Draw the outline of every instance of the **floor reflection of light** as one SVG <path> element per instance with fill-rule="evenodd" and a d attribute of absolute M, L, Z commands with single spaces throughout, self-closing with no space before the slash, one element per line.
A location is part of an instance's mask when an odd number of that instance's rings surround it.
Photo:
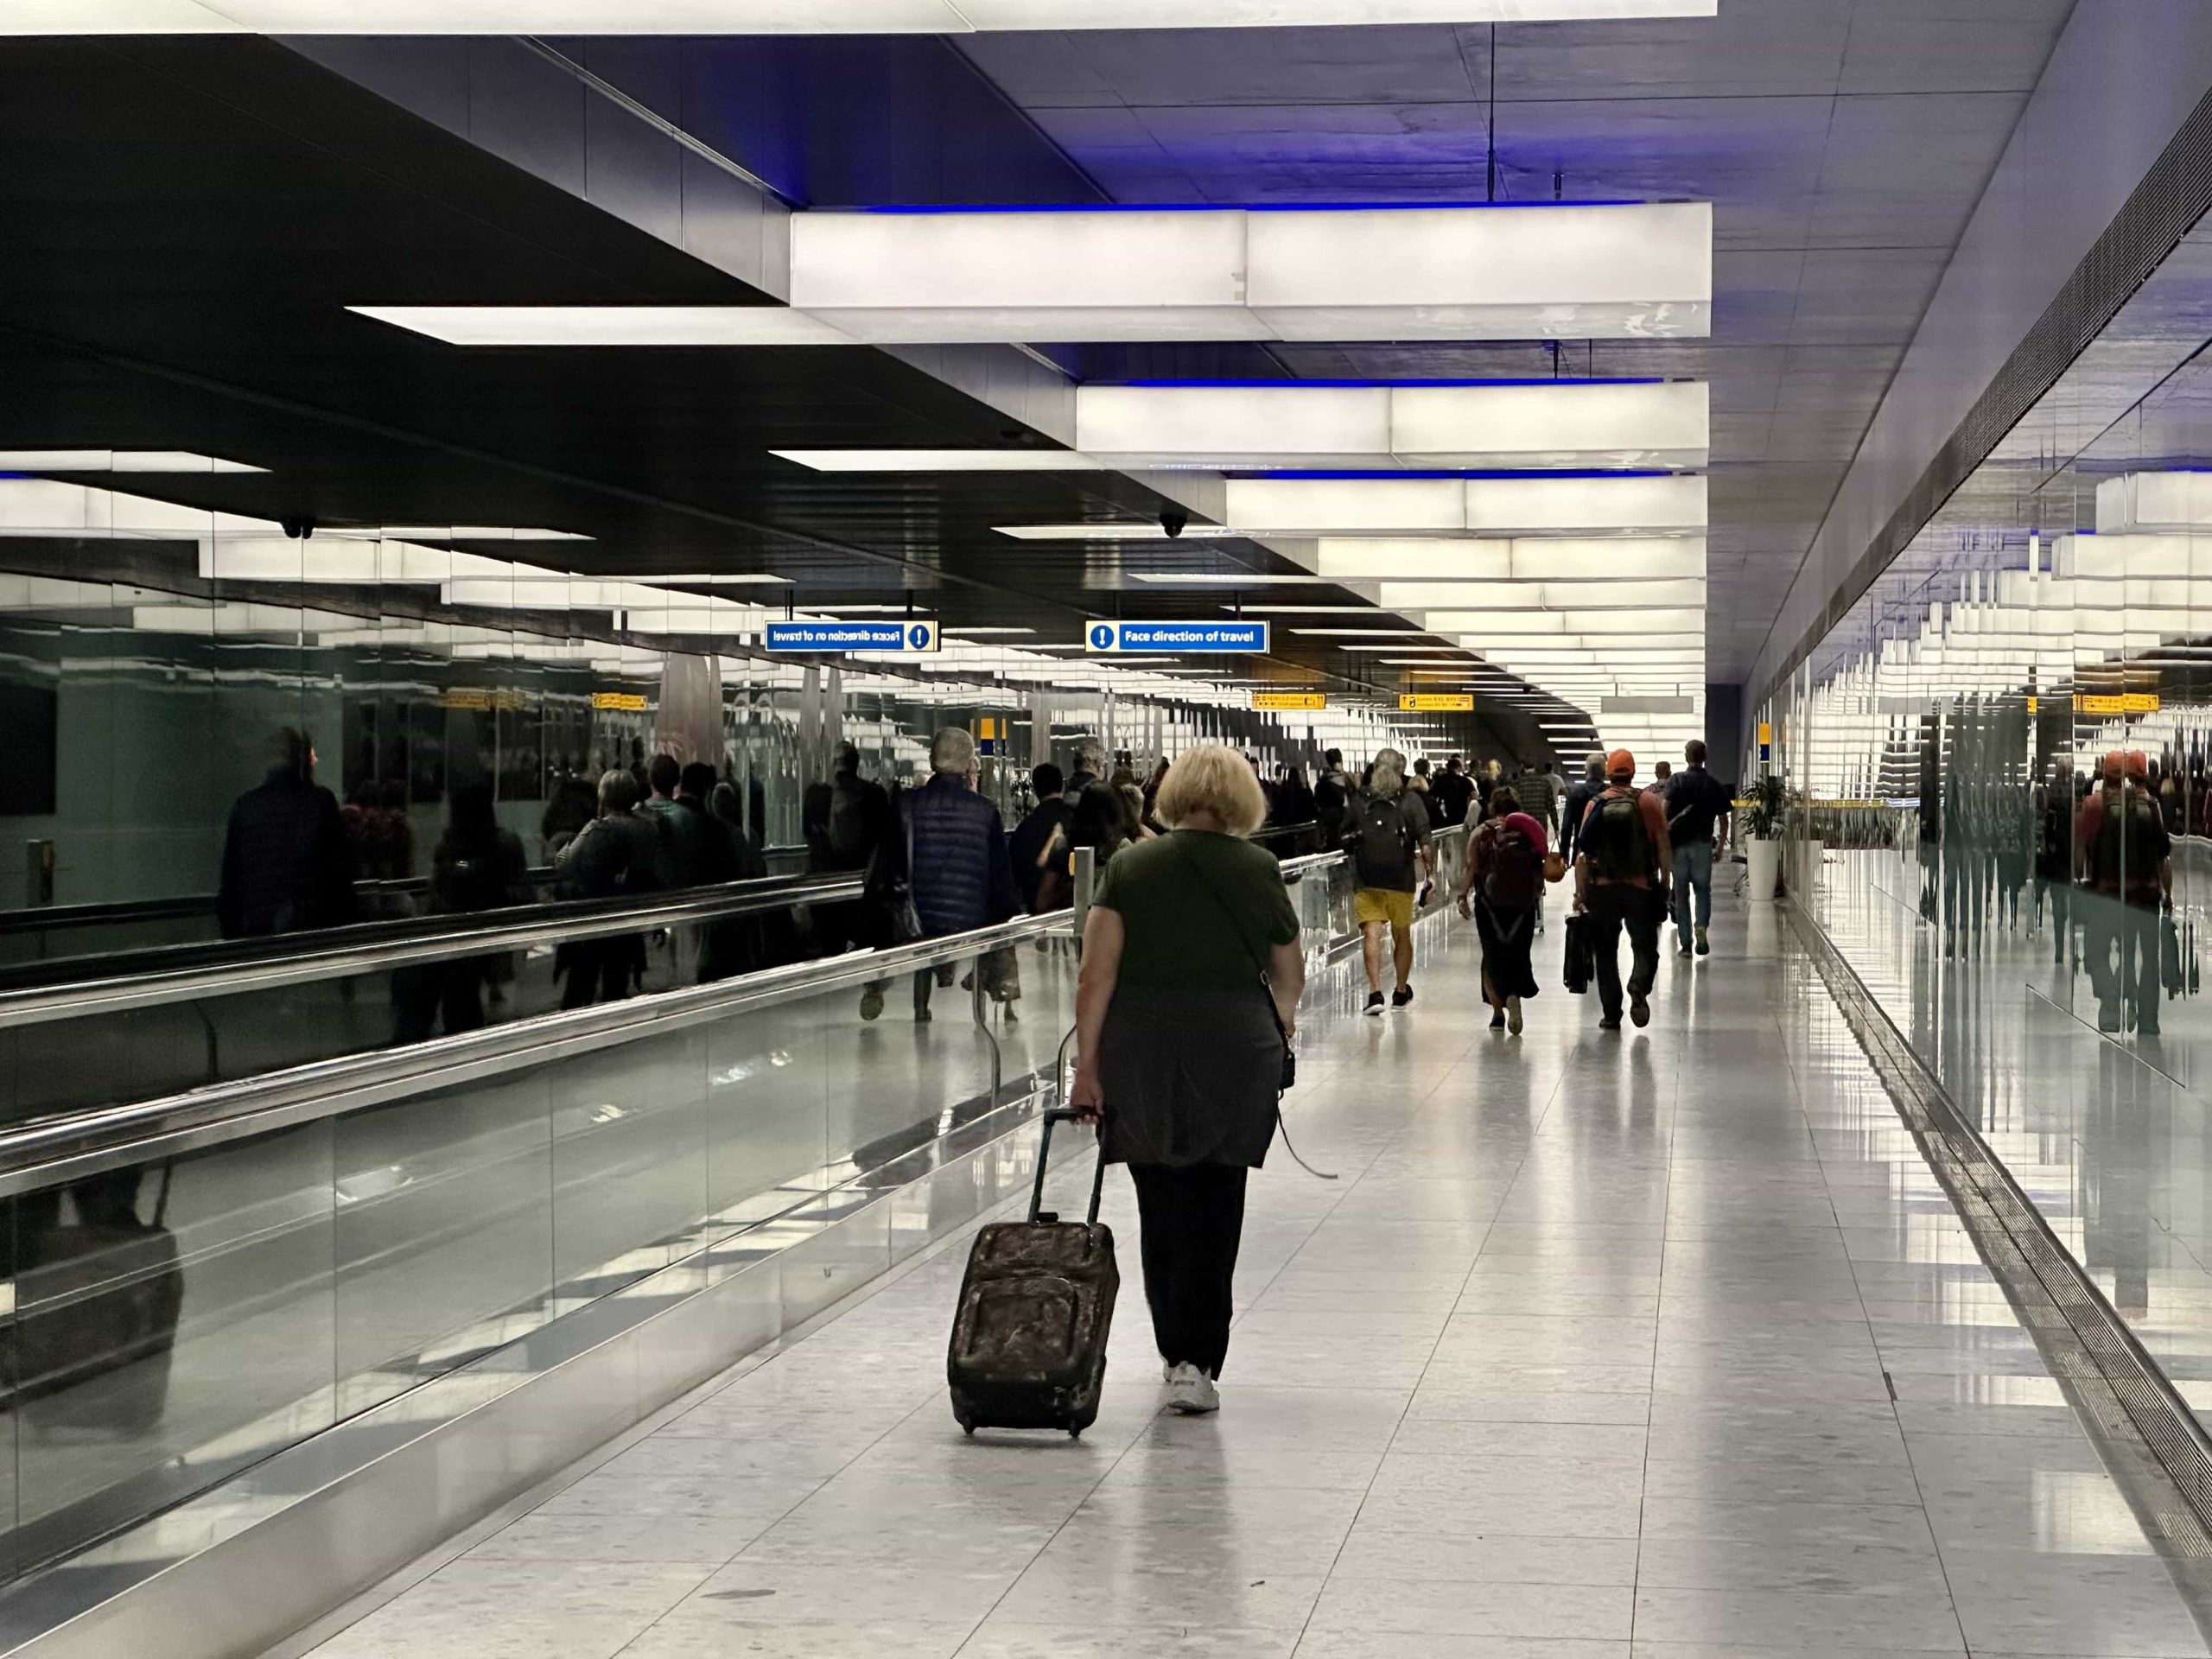
<path fill-rule="evenodd" d="M 2147 1554 L 2152 1553 L 2143 1529 L 2115 1482 L 2106 1473 L 2058 1471 L 2032 1471 L 2030 1495 L 2034 1549 L 2043 1553 Z"/>

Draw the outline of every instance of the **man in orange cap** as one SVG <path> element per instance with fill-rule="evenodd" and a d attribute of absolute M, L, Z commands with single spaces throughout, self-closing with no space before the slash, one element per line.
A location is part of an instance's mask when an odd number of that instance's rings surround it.
<path fill-rule="evenodd" d="M 1649 995 L 1657 972 L 1659 933 L 1673 862 L 1664 809 L 1656 795 L 1634 788 L 1635 760 L 1630 751 L 1617 748 L 1606 756 L 1607 787 L 1591 802 L 1576 836 L 1576 909 L 1593 925 L 1594 972 L 1602 1007 L 1601 1029 L 1618 1030 L 1621 1023 L 1622 993 L 1618 956 L 1619 933 L 1625 926 L 1630 940 L 1632 963 L 1628 988 L 1630 1016 L 1639 1028 L 1649 1022 Z"/>
<path fill-rule="evenodd" d="M 2086 798 L 2076 817 L 2075 840 L 2077 868 L 2087 887 L 2079 904 L 2090 983 L 2099 1005 L 2098 1029 L 2117 1033 L 2131 1023 L 2144 1034 L 2159 1031 L 2160 912 L 2171 906 L 2171 840 L 2158 802 L 2147 786 L 2148 760 L 2142 751 L 2114 749 L 2103 755 L 2101 786 Z"/>

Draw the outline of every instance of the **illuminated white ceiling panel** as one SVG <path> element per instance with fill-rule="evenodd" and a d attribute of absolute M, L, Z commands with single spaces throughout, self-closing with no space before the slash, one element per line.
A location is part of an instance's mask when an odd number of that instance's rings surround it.
<path fill-rule="evenodd" d="M 1708 455 L 1707 388 L 1694 383 L 1564 381 L 1533 384 L 1347 385 L 1323 382 L 1083 385 L 1077 391 L 1076 449 L 1119 467 L 1669 467 L 1704 466 Z"/>
<path fill-rule="evenodd" d="M 1656 581 L 1560 581 L 1521 580 L 1486 582 L 1383 582 L 1377 584 L 1376 602 L 1387 608 L 1407 613 L 1435 606 L 1503 610 L 1549 609 L 1566 607 L 1630 608 L 1704 607 L 1707 596 L 1705 582 L 1700 578 Z"/>
<path fill-rule="evenodd" d="M 268 469 L 188 451 L 152 451 L 79 449 L 48 449 L 45 450 L 0 450 L 0 473 L 257 474 Z M 0 13 L 4 13 L 6 0 L 0 0 Z"/>
<path fill-rule="evenodd" d="M 329 33 L 359 35 L 553 35 L 962 34 L 991 31 L 1629 20 L 1715 16 L 1718 0 L 638 0 L 613 8 L 599 0 L 0 0 L 0 34 Z"/>
<path fill-rule="evenodd" d="M 773 450 L 770 454 L 816 471 L 827 473 L 907 472 L 953 473 L 1043 473 L 1112 470 L 1114 463 L 1072 450 L 1030 450 L 1000 448 L 972 450 L 910 449 Z"/>
<path fill-rule="evenodd" d="M 1324 577 L 1355 581 L 1459 582 L 1504 580 L 1630 582 L 1704 577 L 1707 547 L 1702 536 L 1659 537 L 1546 538 L 1541 537 L 1450 539 L 1437 537 L 1321 538 L 1312 543 L 1310 554 L 1294 543 L 1283 550 Z"/>
<path fill-rule="evenodd" d="M 1226 520 L 1247 533 L 1294 537 L 1571 534 L 1649 534 L 1704 530 L 1707 520 L 1707 480 L 1701 476 L 1617 476 L 1509 479 L 1281 478 L 1233 479 L 1226 482 Z"/>
<path fill-rule="evenodd" d="M 2101 481 L 2095 490 L 2095 515 L 2100 534 L 2212 529 L 2212 473 L 2183 471 L 2126 474 Z"/>
<path fill-rule="evenodd" d="M 801 311 L 780 306 L 468 306 L 351 305 L 347 310 L 454 345 L 468 346 L 663 347 L 853 345 L 852 338 Z"/>
<path fill-rule="evenodd" d="M 855 338 L 883 343 L 1052 340 L 1447 340 L 1706 335 L 1710 330 L 1712 225 L 1706 202 L 1252 210 L 1070 209 L 1031 211 L 815 212 L 791 215 L 791 303 Z"/>

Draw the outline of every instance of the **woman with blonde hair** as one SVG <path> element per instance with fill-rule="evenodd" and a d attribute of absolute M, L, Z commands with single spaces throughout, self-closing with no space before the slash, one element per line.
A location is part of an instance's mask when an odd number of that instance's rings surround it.
<path fill-rule="evenodd" d="M 1160 785 L 1155 807 L 1169 833 L 1123 849 L 1103 870 L 1084 928 L 1077 1007 L 1078 1061 L 1070 1103 L 1102 1123 L 1104 1158 L 1128 1165 L 1139 1203 L 1144 1282 L 1173 1410 L 1192 1415 L 1219 1408 L 1216 1382 L 1225 1356 L 1248 1170 L 1261 1166 L 1274 1134 L 1285 1060 L 1305 976 L 1300 925 L 1274 857 L 1247 839 L 1265 817 L 1265 799 L 1249 764 L 1228 747 L 1205 745 L 1176 760 Z"/>

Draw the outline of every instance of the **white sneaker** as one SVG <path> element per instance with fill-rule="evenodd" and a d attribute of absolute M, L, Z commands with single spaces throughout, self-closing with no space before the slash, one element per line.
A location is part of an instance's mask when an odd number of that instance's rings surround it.
<path fill-rule="evenodd" d="M 1211 1414 L 1221 1408 L 1218 1393 L 1213 1381 L 1194 1365 L 1185 1363 L 1172 1367 L 1166 1408 L 1179 1414 L 1193 1415 Z"/>
<path fill-rule="evenodd" d="M 1510 1034 L 1519 1035 L 1523 1028 L 1522 999 L 1517 995 L 1508 998 L 1508 1027 Z"/>

